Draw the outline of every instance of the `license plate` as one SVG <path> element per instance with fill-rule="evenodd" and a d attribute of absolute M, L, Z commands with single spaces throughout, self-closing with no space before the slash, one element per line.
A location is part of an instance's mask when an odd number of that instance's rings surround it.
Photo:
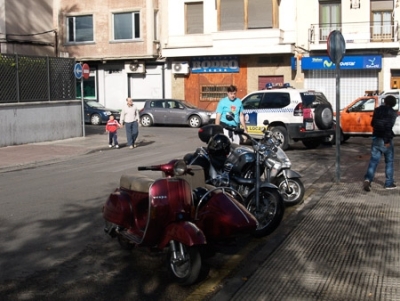
<path fill-rule="evenodd" d="M 314 129 L 313 124 L 312 122 L 306 122 L 305 125 L 306 130 L 313 130 Z"/>

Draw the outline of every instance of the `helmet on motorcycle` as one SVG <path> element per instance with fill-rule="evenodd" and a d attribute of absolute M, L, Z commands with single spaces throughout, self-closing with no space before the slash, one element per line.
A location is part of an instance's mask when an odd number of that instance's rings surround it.
<path fill-rule="evenodd" d="M 207 146 L 207 149 L 210 155 L 219 156 L 227 156 L 230 152 L 230 147 L 231 143 L 228 137 L 223 134 L 215 134 L 210 140 Z"/>

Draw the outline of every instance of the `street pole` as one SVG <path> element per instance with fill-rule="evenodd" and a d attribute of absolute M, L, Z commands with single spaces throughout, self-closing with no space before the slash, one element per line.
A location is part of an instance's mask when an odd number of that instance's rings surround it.
<path fill-rule="evenodd" d="M 83 83 L 83 76 L 81 79 L 81 100 L 82 116 L 82 127 L 83 137 L 85 137 L 85 124 L 84 107 L 84 96 L 83 92 L 84 94 Z"/>
<path fill-rule="evenodd" d="M 336 133 L 335 137 L 336 147 L 336 183 L 340 183 L 341 174 L 340 169 L 340 131 L 341 127 L 340 126 L 340 63 L 336 64 L 336 130 L 335 128 Z"/>

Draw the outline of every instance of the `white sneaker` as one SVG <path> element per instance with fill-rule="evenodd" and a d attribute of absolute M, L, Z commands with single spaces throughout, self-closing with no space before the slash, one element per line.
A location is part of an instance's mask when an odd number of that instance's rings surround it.
<path fill-rule="evenodd" d="M 112 145 L 110 143 L 109 148 L 112 148 Z"/>
<path fill-rule="evenodd" d="M 119 148 L 119 145 L 116 145 L 115 148 Z"/>

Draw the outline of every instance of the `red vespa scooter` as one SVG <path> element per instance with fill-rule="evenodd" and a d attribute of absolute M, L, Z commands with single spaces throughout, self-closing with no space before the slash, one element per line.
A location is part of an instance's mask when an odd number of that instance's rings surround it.
<path fill-rule="evenodd" d="M 181 285 L 189 285 L 194 283 L 199 277 L 202 265 L 200 250 L 207 246 L 208 240 L 211 242 L 234 238 L 239 235 L 252 233 L 257 228 L 257 220 L 242 205 L 222 189 L 207 187 L 204 183 L 204 173 L 199 177 L 181 160 L 173 160 L 166 164 L 140 167 L 137 170 L 145 170 L 162 171 L 164 177 L 154 180 L 142 175 L 129 176 L 125 175 L 121 176 L 120 185 L 109 197 L 103 208 L 103 217 L 106 221 L 105 232 L 113 237 L 117 237 L 123 247 L 142 247 L 155 248 L 161 250 L 168 247 L 167 267 L 172 278 Z"/>

